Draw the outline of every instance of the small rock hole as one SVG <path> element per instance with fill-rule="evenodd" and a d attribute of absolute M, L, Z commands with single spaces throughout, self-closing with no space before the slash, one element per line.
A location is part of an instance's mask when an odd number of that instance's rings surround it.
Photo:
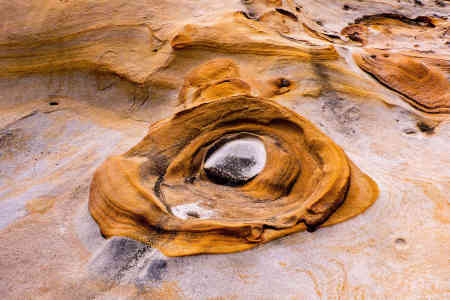
<path fill-rule="evenodd" d="M 59 105 L 59 103 L 55 101 L 51 101 L 53 102 L 49 102 L 50 107 L 51 106 L 55 106 Z"/>
<path fill-rule="evenodd" d="M 291 83 L 289 80 L 282 78 L 280 78 L 277 83 L 277 84 L 279 88 L 288 87 L 292 84 Z"/>
<path fill-rule="evenodd" d="M 376 58 L 376 55 L 370 55 L 371 58 L 374 59 Z"/>
<path fill-rule="evenodd" d="M 405 239 L 403 238 L 397 238 L 394 242 L 397 249 L 402 249 L 407 247 L 407 243 Z"/>
<path fill-rule="evenodd" d="M 434 127 L 432 127 L 424 122 L 422 121 L 421 121 L 417 123 L 417 127 L 418 127 L 420 131 L 428 134 L 432 134 L 434 131 Z"/>

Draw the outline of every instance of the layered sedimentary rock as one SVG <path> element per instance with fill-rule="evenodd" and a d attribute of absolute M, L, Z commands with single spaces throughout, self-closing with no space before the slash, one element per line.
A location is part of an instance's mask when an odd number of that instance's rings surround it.
<path fill-rule="evenodd" d="M 7 299 L 267 299 L 336 299 L 447 298 L 449 266 L 443 265 L 449 254 L 450 132 L 448 105 L 450 3 L 445 0 L 208 0 L 133 0 L 0 0 L 0 261 L 0 295 Z M 167 258 L 156 249 L 120 235 L 105 239 L 87 209 L 91 182 L 97 168 L 113 155 L 113 161 L 130 162 L 124 153 L 148 134 L 148 126 L 162 119 L 165 126 L 188 111 L 190 115 L 224 98 L 230 105 L 242 100 L 302 116 L 346 151 L 346 155 L 378 184 L 380 193 L 374 205 L 356 217 L 312 233 L 300 232 L 272 241 L 254 249 L 228 255 L 205 255 Z M 190 177 L 180 185 L 191 193 L 200 182 L 219 187 L 222 198 L 239 200 L 227 191 L 240 191 L 256 182 L 270 167 L 271 146 L 254 134 L 226 136 L 204 156 L 202 179 Z M 213 209 L 203 204 L 202 194 L 173 206 L 167 215 L 185 221 L 214 219 Z M 146 214 L 148 207 L 136 207 L 142 210 L 122 217 L 116 230 L 130 233 L 138 227 L 157 228 L 138 216 Z M 348 197 L 318 228 L 347 218 L 357 212 Z M 257 228 L 251 236 L 245 230 L 229 232 L 243 248 L 262 244 L 262 240 L 248 241 L 257 236 Z M 166 231 L 158 228 L 158 234 L 143 232 L 138 235 L 156 246 L 160 231 L 164 241 Z M 177 199 L 185 193 L 166 186 L 160 184 L 161 195 Z M 284 225 L 273 228 L 263 225 L 264 235 L 287 233 Z M 308 229 L 301 220 L 292 230 Z M 116 180 L 123 173 L 121 169 L 110 177 Z M 115 212 L 123 208 L 115 206 L 106 210 Z M 161 140 L 170 141 L 171 132 Z M 259 203 L 271 212 L 273 207 Z M 304 161 L 297 165 L 302 172 Z M 176 149 L 189 147 L 175 144 Z"/>
<path fill-rule="evenodd" d="M 188 107 L 170 118 L 153 124 L 147 136 L 137 145 L 123 155 L 109 158 L 96 172 L 91 187 L 89 209 L 106 237 L 118 235 L 130 237 L 147 243 L 161 250 L 165 255 L 176 256 L 203 253 L 226 253 L 248 249 L 290 233 L 306 229 L 312 231 L 322 224 L 329 225 L 341 222 L 362 212 L 374 202 L 378 194 L 377 185 L 353 164 L 339 147 L 307 120 L 272 101 L 248 95 L 249 89 L 238 89 L 249 86 L 237 78 L 239 74 L 237 66 L 231 60 L 215 60 L 197 68 L 187 78 L 181 97 L 184 104 L 190 87 L 198 87 L 190 93 L 195 96 Z"/>
<path fill-rule="evenodd" d="M 382 50 L 368 49 L 364 54 L 354 54 L 355 61 L 362 69 L 376 78 L 381 83 L 387 87 L 401 94 L 404 100 L 417 109 L 429 113 L 450 113 L 450 87 L 448 75 L 444 72 L 450 70 L 450 62 L 443 59 L 421 57 L 399 53 L 392 53 Z"/>

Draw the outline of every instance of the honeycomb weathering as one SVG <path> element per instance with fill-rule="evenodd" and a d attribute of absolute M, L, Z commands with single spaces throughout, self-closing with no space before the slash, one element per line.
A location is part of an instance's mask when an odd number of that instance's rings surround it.
<path fill-rule="evenodd" d="M 171 118 L 158 122 L 151 126 L 148 134 L 140 143 L 124 154 L 109 158 L 96 172 L 92 183 L 89 207 L 103 234 L 108 237 L 117 235 L 126 236 L 151 244 L 169 256 L 177 256 L 204 253 L 228 253 L 247 249 L 293 232 L 307 229 L 312 230 L 323 224 L 329 225 L 341 222 L 362 212 L 374 202 L 378 193 L 376 184 L 353 164 L 339 147 L 304 118 L 270 100 L 249 96 L 239 95 L 216 100 L 206 101 L 178 113 Z M 209 178 L 204 167 L 206 157 L 218 144 L 247 137 L 256 138 L 263 142 L 267 153 L 267 159 L 264 169 L 252 179 L 239 186 L 219 184 Z M 190 209 L 183 219 L 176 213 L 179 209 Z"/>

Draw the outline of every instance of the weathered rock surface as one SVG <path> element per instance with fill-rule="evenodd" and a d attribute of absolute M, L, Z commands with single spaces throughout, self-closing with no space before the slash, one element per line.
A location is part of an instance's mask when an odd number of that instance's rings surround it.
<path fill-rule="evenodd" d="M 21 0 L 0 2 L 0 190 L 0 295 L 5 299 L 315 299 L 448 298 L 448 268 L 450 210 L 447 196 L 450 192 L 449 51 L 449 29 L 450 4 L 447 0 L 355 1 L 303 0 L 187 1 L 98 1 Z M 107 262 L 113 240 L 104 240 L 87 209 L 90 182 L 94 172 L 108 156 L 123 153 L 140 141 L 147 133 L 149 125 L 211 98 L 246 97 L 250 95 L 275 101 L 308 119 L 343 149 L 350 159 L 379 184 L 380 197 L 365 213 L 346 222 L 310 233 L 296 233 L 248 251 L 230 254 L 168 258 L 155 249 L 137 251 L 118 277 L 103 276 L 98 262 Z M 204 78 L 197 68 L 206 65 L 207 69 L 222 70 Z M 207 66 L 212 61 L 218 68 Z"/>

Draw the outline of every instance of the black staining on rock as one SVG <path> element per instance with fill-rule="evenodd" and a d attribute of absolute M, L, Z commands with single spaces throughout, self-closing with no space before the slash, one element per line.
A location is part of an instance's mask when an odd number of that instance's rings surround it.
<path fill-rule="evenodd" d="M 2 150 L 4 148 L 9 148 L 7 147 L 13 143 L 13 142 L 17 131 L 21 131 L 18 129 L 14 129 L 12 130 L 4 130 L 0 131 L 0 150 Z M 1 156 L 1 151 L 0 154 Z"/>
<path fill-rule="evenodd" d="M 160 153 L 155 153 L 148 157 L 150 157 L 148 162 L 143 163 L 140 169 L 140 173 L 143 178 L 145 178 L 150 175 L 154 175 L 162 177 L 164 176 L 169 165 L 169 163 L 168 159 L 164 154 Z M 137 154 L 130 151 L 130 155 L 132 155 Z"/>
<path fill-rule="evenodd" d="M 148 87 L 144 85 L 133 85 L 133 86 L 130 91 L 130 96 L 129 100 L 131 103 L 130 111 L 136 111 L 146 103 L 150 96 Z"/>
<path fill-rule="evenodd" d="M 376 57 L 376 55 L 370 55 L 370 58 L 375 59 Z"/>
<path fill-rule="evenodd" d="M 404 129 L 403 132 L 408 135 L 416 134 L 417 132 L 415 129 L 411 128 L 406 128 L 408 129 Z"/>
<path fill-rule="evenodd" d="M 386 18 L 395 19 L 407 24 L 412 25 L 429 27 L 434 28 L 435 26 L 432 21 L 432 19 L 426 16 L 419 16 L 414 19 L 409 18 L 405 16 L 399 14 L 385 13 L 381 13 L 383 14 L 370 15 L 366 15 L 356 19 L 353 24 L 358 24 L 363 23 L 367 21 L 375 21 L 378 19 L 382 18 Z"/>
<path fill-rule="evenodd" d="M 196 178 L 195 176 L 189 176 L 185 178 L 184 182 L 188 184 L 193 184 L 195 182 Z"/>
<path fill-rule="evenodd" d="M 223 162 L 211 167 L 205 169 L 207 176 L 214 182 L 218 184 L 232 186 L 239 186 L 244 184 L 250 180 L 245 174 L 244 170 L 252 167 L 256 165 L 256 161 L 248 158 L 239 157 L 235 156 L 228 156 L 224 158 Z"/>
<path fill-rule="evenodd" d="M 52 101 L 50 102 L 49 103 L 50 106 L 55 106 L 59 105 L 59 102 L 55 101 Z"/>
<path fill-rule="evenodd" d="M 327 37 L 334 39 L 340 39 L 340 36 L 334 34 L 324 33 Z"/>
<path fill-rule="evenodd" d="M 283 15 L 288 17 L 297 22 L 298 21 L 298 17 L 294 14 L 291 12 L 281 8 L 276 8 L 275 10 L 279 13 Z"/>
<path fill-rule="evenodd" d="M 108 240 L 100 251 L 96 253 L 89 263 L 88 268 L 91 274 L 95 275 L 107 280 L 118 282 L 123 278 L 126 272 L 136 267 L 139 259 L 143 257 L 145 253 L 151 249 L 149 245 L 141 243 L 132 239 L 121 237 L 113 237 Z"/>
<path fill-rule="evenodd" d="M 322 26 L 323 24 L 323 22 L 319 20 L 317 20 L 316 23 L 317 25 Z"/>
<path fill-rule="evenodd" d="M 110 88 L 116 84 L 121 79 L 116 75 L 111 73 L 105 72 L 96 72 L 95 75 L 96 81 L 96 85 L 98 90 L 103 91 Z"/>
<path fill-rule="evenodd" d="M 363 42 L 363 40 L 360 36 L 358 32 L 355 31 L 355 32 L 349 34 L 348 36 L 350 40 L 357 42 Z"/>
<path fill-rule="evenodd" d="M 360 108 L 356 106 L 352 103 L 343 99 L 339 96 L 328 93 L 328 95 L 326 95 L 326 99 L 322 106 L 322 111 L 325 112 L 325 115 L 329 114 L 329 118 L 337 122 L 336 128 L 342 133 L 348 136 L 352 136 L 356 134 L 356 130 L 353 128 L 355 122 L 359 121 L 361 117 L 361 113 Z"/>
<path fill-rule="evenodd" d="M 342 116 L 342 119 L 344 123 L 356 121 L 360 119 L 360 110 L 358 107 L 354 106 L 345 110 L 345 111 Z"/>
<path fill-rule="evenodd" d="M 446 7 L 447 5 L 444 1 L 438 0 L 436 0 L 434 1 L 437 6 L 442 7 Z"/>
<path fill-rule="evenodd" d="M 297 12 L 301 12 L 301 7 L 297 6 L 296 5 L 295 9 Z"/>
<path fill-rule="evenodd" d="M 344 4 L 346 5 L 343 5 L 342 9 L 346 11 L 352 9 L 348 4 Z"/>
<path fill-rule="evenodd" d="M 25 152 L 29 153 L 29 150 L 27 146 L 27 136 L 24 130 L 20 128 L 12 128 L 0 130 L 0 159 L 6 157 L 4 156 L 13 155 L 21 152 Z M 0 168 L 0 174 L 3 172 Z"/>
<path fill-rule="evenodd" d="M 217 184 L 231 186 L 239 186 L 245 184 L 256 176 L 264 168 L 266 161 L 266 154 L 264 144 L 258 139 L 254 137 L 247 137 L 243 137 L 230 140 L 226 139 L 215 144 L 207 152 L 203 168 L 208 178 L 213 182 Z"/>
<path fill-rule="evenodd" d="M 428 134 L 433 134 L 434 132 L 435 127 L 431 126 L 428 124 L 422 121 L 420 121 L 416 124 L 418 128 L 421 132 Z"/>
<path fill-rule="evenodd" d="M 425 5 L 419 0 L 414 0 L 415 5 L 417 6 L 421 6 L 421 7 Z"/>
<path fill-rule="evenodd" d="M 161 281 L 163 277 L 163 275 L 167 272 L 167 268 L 168 264 L 166 260 L 162 259 L 154 259 L 150 264 L 147 270 L 147 274 L 146 279 L 153 281 Z"/>

